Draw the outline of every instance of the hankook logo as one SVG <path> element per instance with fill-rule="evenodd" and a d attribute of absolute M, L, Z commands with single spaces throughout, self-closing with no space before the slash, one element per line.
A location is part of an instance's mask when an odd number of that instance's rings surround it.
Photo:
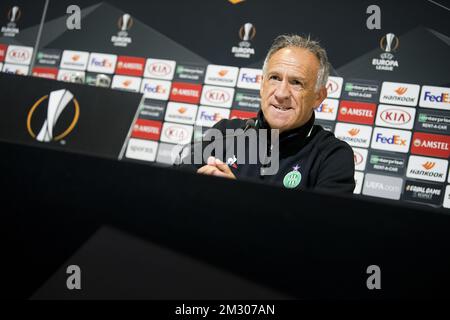
<path fill-rule="evenodd" d="M 42 97 L 34 103 L 29 112 L 27 118 L 27 129 L 30 136 L 39 141 L 42 142 L 58 141 L 64 138 L 72 132 L 78 122 L 80 111 L 79 103 L 78 102 L 70 91 L 63 89 L 61 90 L 53 91 L 49 94 Z M 71 101 L 73 102 L 74 114 L 73 118 L 66 128 L 62 133 L 58 134 L 53 131 L 63 111 L 66 110 Z M 48 103 L 46 113 L 46 118 L 37 136 L 31 125 L 32 120 L 36 113 L 36 110 L 48 99 Z"/>

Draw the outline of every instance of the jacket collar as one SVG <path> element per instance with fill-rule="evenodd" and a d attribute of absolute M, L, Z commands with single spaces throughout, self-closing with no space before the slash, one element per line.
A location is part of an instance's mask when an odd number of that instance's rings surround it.
<path fill-rule="evenodd" d="M 301 147 L 309 136 L 311 135 L 313 127 L 315 120 L 315 113 L 313 112 L 311 117 L 304 125 L 297 128 L 282 132 L 279 137 L 280 147 L 287 147 L 288 149 L 295 148 L 297 149 Z M 259 110 L 257 117 L 258 125 L 257 123 L 257 128 L 266 129 L 270 129 L 270 126 L 266 120 L 262 111 L 263 110 Z"/>

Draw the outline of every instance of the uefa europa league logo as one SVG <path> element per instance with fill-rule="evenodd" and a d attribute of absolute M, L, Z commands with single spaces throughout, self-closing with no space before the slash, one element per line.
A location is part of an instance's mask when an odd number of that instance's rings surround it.
<path fill-rule="evenodd" d="M 70 91 L 63 89 L 51 92 L 49 96 L 46 95 L 38 100 L 29 111 L 27 119 L 27 128 L 30 135 L 38 141 L 43 142 L 58 141 L 62 139 L 72 132 L 78 120 L 80 111 L 78 102 Z M 64 132 L 55 136 L 54 129 L 63 111 L 64 111 L 72 100 L 75 110 L 74 116 L 70 124 Z M 48 104 L 47 108 L 46 119 L 37 135 L 32 131 L 31 122 L 35 110 L 48 98 Z"/>
<path fill-rule="evenodd" d="M 8 18 L 10 22 L 11 23 L 15 23 L 20 19 L 21 13 L 20 8 L 17 6 L 13 6 L 8 13 Z"/>
<path fill-rule="evenodd" d="M 126 32 L 131 28 L 133 24 L 133 20 L 131 16 L 128 14 L 124 14 L 119 20 L 119 28 L 121 32 Z"/>

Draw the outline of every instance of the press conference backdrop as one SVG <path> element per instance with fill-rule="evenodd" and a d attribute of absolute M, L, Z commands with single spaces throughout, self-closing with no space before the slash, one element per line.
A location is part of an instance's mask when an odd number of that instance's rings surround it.
<path fill-rule="evenodd" d="M 413 202 L 440 208 L 450 208 L 450 177 L 448 164 L 450 153 L 450 66 L 449 9 L 431 1 L 376 1 L 381 10 L 381 30 L 369 30 L 366 26 L 366 9 L 372 3 L 361 1 L 259 1 L 255 0 L 237 1 L 218 0 L 198 1 L 80 1 L 6 1 L 0 3 L 0 69 L 4 72 L 24 76 L 40 77 L 144 94 L 136 116 L 129 124 L 132 130 L 123 147 L 124 160 L 170 164 L 172 147 L 200 138 L 204 130 L 223 118 L 247 118 L 255 116 L 260 102 L 261 67 L 267 50 L 275 36 L 282 33 L 309 34 L 320 41 L 327 50 L 332 66 L 332 75 L 327 83 L 328 97 L 316 110 L 317 123 L 351 145 L 354 151 L 357 184 L 354 194 Z M 73 3 L 81 8 L 81 30 L 68 30 L 66 9 Z M 27 96 L 30 92 L 28 86 L 20 89 L 16 94 Z M 43 143 L 57 143 L 40 138 Z"/>

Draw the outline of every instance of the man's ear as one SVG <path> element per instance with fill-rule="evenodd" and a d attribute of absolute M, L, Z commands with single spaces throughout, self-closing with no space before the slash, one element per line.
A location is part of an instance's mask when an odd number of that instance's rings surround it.
<path fill-rule="evenodd" d="M 325 86 L 322 86 L 316 94 L 316 97 L 315 106 L 317 106 L 317 107 L 321 105 L 323 101 L 327 98 L 327 90 Z"/>

